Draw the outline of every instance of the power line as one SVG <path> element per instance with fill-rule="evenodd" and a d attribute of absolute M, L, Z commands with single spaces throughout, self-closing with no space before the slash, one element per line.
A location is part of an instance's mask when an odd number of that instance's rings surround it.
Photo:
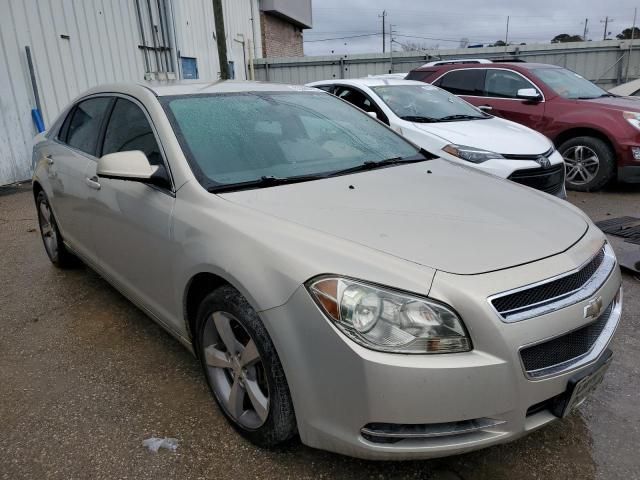
<path fill-rule="evenodd" d="M 304 40 L 305 43 L 321 42 L 335 40 L 340 40 L 344 39 L 357 38 L 375 36 L 382 35 L 380 34 L 382 33 L 379 32 L 375 33 L 359 35 L 358 35 L 339 37 L 328 38 L 322 39 Z"/>

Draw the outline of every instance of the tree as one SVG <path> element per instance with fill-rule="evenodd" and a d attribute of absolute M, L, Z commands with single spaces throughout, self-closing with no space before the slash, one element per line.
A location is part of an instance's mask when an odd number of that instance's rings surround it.
<path fill-rule="evenodd" d="M 400 45 L 402 50 L 403 51 L 407 52 L 414 51 L 420 51 L 427 50 L 430 48 L 426 45 L 427 44 L 410 41 L 401 43 L 396 41 L 393 42 L 396 43 Z"/>
<path fill-rule="evenodd" d="M 580 42 L 585 40 L 579 35 L 572 35 L 565 33 L 557 35 L 551 40 L 551 43 L 559 43 L 576 42 Z"/>
<path fill-rule="evenodd" d="M 619 34 L 616 37 L 621 40 L 630 39 L 632 38 L 632 28 L 626 28 Z M 640 39 L 640 28 L 636 27 L 633 27 L 633 38 L 636 39 Z"/>
<path fill-rule="evenodd" d="M 489 46 L 500 47 L 506 46 L 506 44 L 503 40 L 499 40 L 497 41 L 491 45 Z"/>
<path fill-rule="evenodd" d="M 466 48 L 468 47 L 470 42 L 469 38 L 463 37 L 462 39 L 461 37 L 459 44 L 459 48 Z"/>

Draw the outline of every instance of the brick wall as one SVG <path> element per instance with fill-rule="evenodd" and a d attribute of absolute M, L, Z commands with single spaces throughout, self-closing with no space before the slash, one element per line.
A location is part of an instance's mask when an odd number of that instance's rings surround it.
<path fill-rule="evenodd" d="M 262 37 L 263 57 L 295 57 L 304 55 L 303 46 L 303 37 L 302 30 L 298 27 L 284 20 L 279 17 L 261 12 L 260 16 Z"/>

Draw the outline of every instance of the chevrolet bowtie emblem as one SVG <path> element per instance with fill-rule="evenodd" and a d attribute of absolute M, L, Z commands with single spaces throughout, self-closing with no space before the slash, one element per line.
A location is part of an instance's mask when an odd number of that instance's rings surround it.
<path fill-rule="evenodd" d="M 584 309 L 584 318 L 595 318 L 599 317 L 603 307 L 602 297 L 598 297 L 598 298 L 590 300 L 586 307 Z"/>

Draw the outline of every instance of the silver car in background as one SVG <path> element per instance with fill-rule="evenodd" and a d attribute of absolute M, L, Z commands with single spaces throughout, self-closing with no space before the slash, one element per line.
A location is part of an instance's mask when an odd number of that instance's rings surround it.
<path fill-rule="evenodd" d="M 621 317 L 620 269 L 604 236 L 582 212 L 561 200 L 430 155 L 346 102 L 314 89 L 264 83 L 220 82 L 210 85 L 187 82 L 161 85 L 109 85 L 91 90 L 74 101 L 35 145 L 33 188 L 45 250 L 54 264 L 64 268 L 82 259 L 197 355 L 219 408 L 242 435 L 267 448 L 298 434 L 306 445 L 373 460 L 423 458 L 454 454 L 512 440 L 570 413 L 599 384 L 612 358 L 608 345 Z"/>

